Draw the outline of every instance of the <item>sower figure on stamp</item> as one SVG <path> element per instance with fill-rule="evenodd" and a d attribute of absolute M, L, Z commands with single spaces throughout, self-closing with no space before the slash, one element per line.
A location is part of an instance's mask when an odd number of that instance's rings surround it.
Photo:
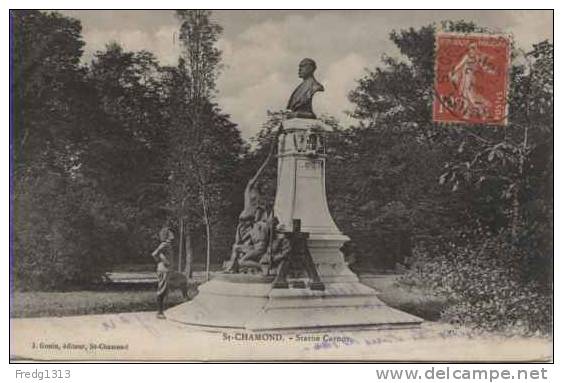
<path fill-rule="evenodd" d="M 497 74 L 495 69 L 487 55 L 479 51 L 476 42 L 469 43 L 468 51 L 454 67 L 449 75 L 451 81 L 460 96 L 466 104 L 463 110 L 463 117 L 468 118 L 474 116 L 482 118 L 487 118 L 490 113 L 490 102 L 483 96 L 478 91 L 476 76 L 478 71 L 491 75 Z"/>
<path fill-rule="evenodd" d="M 171 230 L 166 225 L 159 233 L 159 238 L 161 242 L 157 248 L 153 251 L 151 255 L 157 264 L 156 270 L 158 283 L 157 288 L 157 305 L 158 307 L 157 318 L 161 319 L 165 319 L 164 312 L 164 303 L 169 291 L 169 277 L 170 255 L 172 248 L 172 241 L 174 240 L 174 236 Z"/>

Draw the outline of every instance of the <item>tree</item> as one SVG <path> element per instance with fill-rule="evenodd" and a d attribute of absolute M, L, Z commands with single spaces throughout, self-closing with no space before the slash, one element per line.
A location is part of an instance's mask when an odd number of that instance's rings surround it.
<path fill-rule="evenodd" d="M 89 117 L 92 127 L 88 130 L 80 155 L 80 176 L 103 194 L 108 200 L 101 210 L 110 224 L 128 231 L 124 241 L 129 249 L 115 256 L 122 262 L 150 252 L 154 242 L 152 233 L 166 215 L 166 156 L 168 142 L 166 132 L 168 121 L 165 111 L 165 90 L 162 83 L 162 70 L 153 55 L 148 52 L 126 52 L 116 43 L 109 43 L 105 50 L 96 53 L 89 68 L 88 79 L 94 95 L 94 104 L 98 113 Z"/>
<path fill-rule="evenodd" d="M 14 159 L 14 273 L 17 288 L 61 288 L 77 285 L 84 286 L 96 280 L 112 265 L 149 252 L 155 222 L 161 218 L 167 196 L 165 167 L 166 162 L 167 126 L 164 104 L 165 96 L 161 81 L 161 68 L 149 52 L 125 52 L 114 42 L 103 52 L 98 52 L 89 67 L 79 65 L 82 52 L 81 27 L 79 22 L 56 13 L 32 11 L 13 11 L 11 15 L 14 27 L 13 103 Z"/>
<path fill-rule="evenodd" d="M 81 27 L 79 22 L 56 13 L 33 11 L 14 11 L 10 14 L 13 24 L 14 54 L 12 92 L 13 98 L 14 166 L 14 188 L 12 192 L 14 212 L 14 283 L 16 288 L 58 288 L 75 284 L 85 284 L 100 276 L 101 268 L 109 262 L 107 256 L 109 234 L 92 215 L 90 209 L 101 201 L 102 197 L 96 191 L 85 188 L 78 178 L 79 158 L 85 133 L 89 127 L 88 116 L 95 114 L 91 101 L 91 90 L 85 80 L 85 69 L 78 64 L 82 53 Z"/>
<path fill-rule="evenodd" d="M 25 170 L 48 167 L 58 171 L 63 167 L 68 166 L 68 162 L 56 160 L 55 152 L 61 157 L 69 157 L 68 146 L 79 133 L 79 124 L 77 110 L 80 106 L 83 87 L 81 83 L 84 72 L 79 63 L 84 43 L 80 38 L 81 26 L 77 20 L 64 17 L 57 13 L 45 13 L 37 11 L 12 11 L 10 15 L 13 25 L 13 77 L 11 88 L 13 97 L 14 137 L 14 161 L 16 178 L 24 175 Z"/>
<path fill-rule="evenodd" d="M 190 218 L 193 225 L 195 217 L 201 217 L 205 229 L 206 247 L 206 268 L 208 278 L 212 249 L 213 228 L 220 222 L 225 222 L 225 213 L 229 203 L 228 197 L 236 180 L 235 171 L 242 145 L 240 134 L 236 128 L 213 102 L 216 78 L 219 70 L 220 51 L 214 46 L 223 28 L 211 20 L 211 12 L 200 10 L 177 11 L 177 15 L 181 22 L 179 40 L 182 46 L 182 54 L 177 68 L 168 68 L 170 130 L 169 135 L 171 146 L 169 157 L 171 174 L 169 183 L 170 199 L 173 209 L 179 212 L 181 228 L 186 217 Z"/>

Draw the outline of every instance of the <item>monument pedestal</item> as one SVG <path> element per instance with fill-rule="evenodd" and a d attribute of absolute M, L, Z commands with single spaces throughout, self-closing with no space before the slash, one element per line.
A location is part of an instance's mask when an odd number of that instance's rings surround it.
<path fill-rule="evenodd" d="M 325 283 L 325 291 L 317 291 L 306 288 L 292 288 L 284 289 L 272 288 L 272 284 L 227 280 L 218 275 L 200 287 L 200 292 L 194 300 L 169 309 L 166 313 L 168 319 L 187 324 L 213 328 L 235 328 L 255 331 L 278 330 L 364 327 L 385 328 L 410 327 L 416 326 L 423 321 L 414 316 L 389 307 L 377 298 L 376 291 L 358 282 Z"/>
<path fill-rule="evenodd" d="M 389 307 L 378 298 L 375 290 L 360 283 L 357 276 L 348 268 L 340 249 L 349 238 L 340 232 L 330 214 L 326 198 L 325 177 L 325 127 L 321 121 L 314 119 L 295 119 L 283 121 L 283 130 L 278 143 L 278 177 L 274 213 L 286 231 L 292 231 L 295 220 L 301 221 L 301 231 L 309 234 L 307 245 L 320 278 L 326 288 L 322 291 L 307 288 L 274 288 L 268 277 L 240 274 L 216 274 L 212 280 L 200 286 L 198 296 L 192 301 L 169 309 L 166 314 L 169 319 L 187 324 L 211 327 L 230 327 L 257 331 L 283 329 L 310 329 L 359 326 L 380 328 L 417 326 L 423 321 L 419 318 Z"/>

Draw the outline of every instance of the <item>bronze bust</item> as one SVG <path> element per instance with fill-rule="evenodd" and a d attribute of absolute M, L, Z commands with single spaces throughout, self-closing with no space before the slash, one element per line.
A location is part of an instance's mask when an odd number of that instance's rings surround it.
<path fill-rule="evenodd" d="M 324 91 L 324 87 L 314 78 L 314 72 L 316 69 L 316 65 L 315 61 L 309 58 L 305 58 L 300 62 L 298 76 L 303 79 L 302 83 L 294 90 L 288 102 L 287 108 L 290 112 L 290 118 L 297 118 L 316 119 L 316 115 L 312 112 L 312 99 L 315 93 L 320 91 Z"/>

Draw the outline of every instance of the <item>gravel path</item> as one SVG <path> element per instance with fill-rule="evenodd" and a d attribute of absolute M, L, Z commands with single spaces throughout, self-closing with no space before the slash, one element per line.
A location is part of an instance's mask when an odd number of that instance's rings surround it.
<path fill-rule="evenodd" d="M 312 333 L 287 332 L 263 334 L 261 340 L 255 334 L 237 330 L 220 330 L 207 331 L 166 320 L 158 320 L 153 312 L 129 313 L 64 317 L 16 318 L 10 320 L 11 329 L 10 348 L 12 360 L 21 360 L 214 360 L 367 360 L 390 361 L 546 361 L 551 359 L 552 343 L 550 339 L 538 337 L 527 338 L 490 335 L 472 335 L 468 332 L 435 322 L 425 322 L 420 328 L 412 329 L 336 331 L 320 331 Z"/>

